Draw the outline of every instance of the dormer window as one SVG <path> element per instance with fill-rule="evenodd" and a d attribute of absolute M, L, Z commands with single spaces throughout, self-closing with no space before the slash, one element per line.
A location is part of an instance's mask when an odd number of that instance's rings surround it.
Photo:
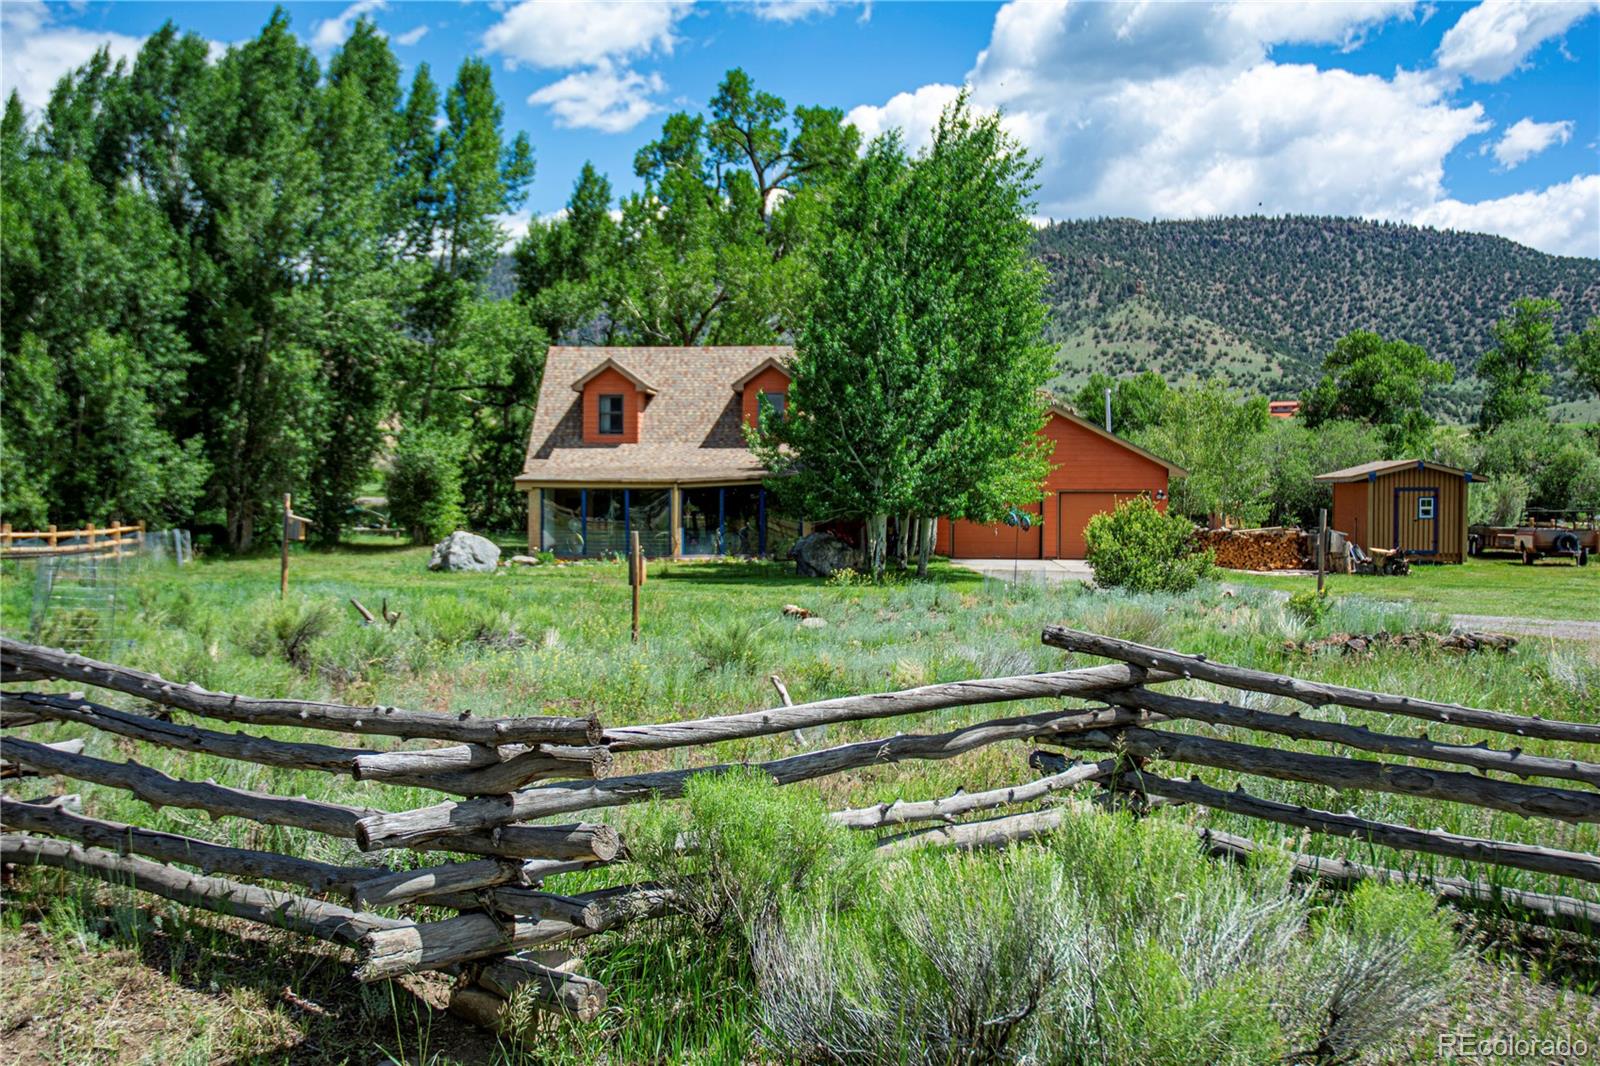
<path fill-rule="evenodd" d="M 601 435 L 612 436 L 621 436 L 624 432 L 624 396 L 620 394 L 601 394 L 598 398 L 598 431 Z"/>
<path fill-rule="evenodd" d="M 786 403 L 787 397 L 785 392 L 762 391 L 760 395 L 761 411 L 769 413 L 769 416 L 780 420 L 786 416 Z"/>

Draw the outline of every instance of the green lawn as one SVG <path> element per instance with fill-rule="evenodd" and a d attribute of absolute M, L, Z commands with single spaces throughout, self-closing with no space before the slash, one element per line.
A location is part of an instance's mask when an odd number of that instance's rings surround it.
<path fill-rule="evenodd" d="M 1310 629 L 1262 589 L 1230 595 L 1214 584 L 1185 597 L 1133 596 L 1079 585 L 1014 587 L 941 565 L 929 581 L 876 587 L 830 587 L 772 563 L 652 563 L 643 594 L 643 639 L 629 642 L 629 593 L 620 563 L 504 568 L 493 575 L 428 573 L 426 549 L 371 543 L 333 552 L 294 550 L 289 601 L 278 602 L 276 556 L 205 559 L 181 570 L 152 569 L 125 582 L 115 658 L 188 682 L 261 696 L 298 695 L 484 715 L 594 712 L 608 725 L 677 720 L 772 706 L 771 674 L 781 677 L 796 701 L 1092 663 L 1040 645 L 1039 630 L 1050 621 L 1294 675 L 1529 714 L 1595 720 L 1600 668 L 1598 649 L 1538 642 L 1468 660 L 1436 651 L 1383 651 L 1369 657 L 1305 656 L 1285 644 L 1327 632 L 1440 628 L 1439 610 L 1509 613 L 1497 598 L 1471 598 L 1457 578 L 1473 575 L 1543 591 L 1535 614 L 1579 616 L 1600 569 L 1484 563 L 1416 571 L 1410 579 L 1341 579 L 1334 590 L 1410 594 L 1405 604 L 1345 595 L 1322 625 Z M 0 928 L 0 963 L 12 975 L 0 1028 L 27 1042 L 17 1059 L 367 1061 L 374 1045 L 410 1061 L 476 1061 L 502 1053 L 434 1015 L 443 978 L 354 990 L 336 953 L 126 894 L 97 892 L 44 870 L 19 878 Z M 754 1062 L 749 974 L 734 960 L 707 960 L 698 940 L 643 932 L 603 936 L 585 944 L 591 972 L 611 982 L 616 1010 L 592 1027 L 562 1026 L 530 1061 Z M 1387 820 L 1591 852 L 1600 850 L 1600 826 L 1547 823 L 1408 797 L 1341 793 L 1311 785 L 1250 779 L 1250 790 L 1266 797 Z M 1593 1017 L 1594 966 L 1573 974 L 1568 946 L 1517 945 L 1510 957 L 1554 978 L 1537 985 L 1489 961 L 1477 986 L 1499 988 L 1485 1003 L 1468 994 L 1451 1011 L 1475 1029 L 1508 1024 L 1554 1032 Z M 829 809 L 1028 781 L 1030 744 L 1009 741 L 949 761 L 872 766 L 807 785 Z M 176 776 L 387 809 L 406 809 L 437 801 L 429 792 L 189 756 L 90 733 L 88 754 L 137 761 Z M 615 773 L 777 757 L 808 748 L 909 732 L 933 732 L 1052 706 L 1044 701 L 833 726 L 801 741 L 787 734 L 687 750 L 619 756 Z M 363 860 L 351 843 L 145 805 L 117 791 L 65 782 L 24 782 L 26 796 L 80 790 L 88 813 L 238 845 L 282 849 L 335 863 Z M 1476 872 L 1467 867 L 1335 839 L 1302 837 L 1293 845 L 1421 871 Z M 9 634 L 27 631 L 28 568 L 6 563 L 0 622 Z M 1178 808 L 1155 817 L 1214 824 L 1276 843 L 1289 833 L 1237 818 Z M 1593 897 L 1593 886 L 1501 870 L 1504 884 Z M 401 612 L 395 626 L 362 626 L 349 598 Z M 624 867 L 552 883 L 557 892 L 640 876 Z M 277 737 L 353 744 L 385 741 L 275 728 Z M 1349 710 L 1341 719 L 1401 733 L 1416 727 Z M 789 602 L 814 611 L 827 625 L 806 629 L 780 613 Z M 281 997 L 283 985 L 328 1007 L 326 1016 L 299 1010 Z M 30 728 L 30 737 L 46 741 L 86 735 L 81 727 Z M 596 812 L 627 832 L 641 807 Z M 1435 740 L 1505 740 L 1440 725 Z M 1435 1060 L 1422 1028 L 1404 1061 Z M 1204 781 L 1228 788 L 1237 776 L 1202 770 Z M 1185 682 L 1177 691 L 1214 695 L 1210 686 Z M 1551 753 L 1557 746 L 1529 740 L 1526 750 Z"/>
<path fill-rule="evenodd" d="M 1367 598 L 1408 603 L 1427 610 L 1450 614 L 1475 614 L 1571 620 L 1600 620 L 1600 563 L 1580 568 L 1568 560 L 1545 559 L 1530 567 L 1512 556 L 1470 558 L 1462 565 L 1417 565 L 1408 576 L 1329 575 L 1326 586 L 1332 595 L 1359 595 Z M 1231 583 L 1280 589 L 1292 592 L 1315 587 L 1315 577 L 1300 575 L 1267 575 L 1224 570 L 1222 578 Z"/>

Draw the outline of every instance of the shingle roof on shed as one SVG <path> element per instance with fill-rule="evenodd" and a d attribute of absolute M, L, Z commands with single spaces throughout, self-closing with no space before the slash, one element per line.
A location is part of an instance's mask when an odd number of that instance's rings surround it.
<path fill-rule="evenodd" d="M 1417 459 L 1400 459 L 1396 460 L 1379 460 L 1317 475 L 1313 479 L 1320 482 L 1348 482 L 1362 480 L 1370 476 L 1380 476 L 1398 470 L 1420 467 L 1454 475 L 1466 475 L 1465 470 L 1443 464 Z"/>
<path fill-rule="evenodd" d="M 752 480 L 765 473 L 744 442 L 740 398 L 732 386 L 774 360 L 781 364 L 792 359 L 793 349 L 786 346 L 692 347 L 554 347 L 549 349 L 523 470 L 516 480 L 520 483 L 581 483 L 585 484 Z M 638 444 L 588 444 L 582 434 L 581 383 L 608 363 L 636 382 L 647 382 L 657 390 L 642 412 Z"/>

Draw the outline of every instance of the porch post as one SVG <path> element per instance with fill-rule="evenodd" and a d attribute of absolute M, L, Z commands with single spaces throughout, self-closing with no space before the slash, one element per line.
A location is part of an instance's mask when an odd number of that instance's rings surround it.
<path fill-rule="evenodd" d="M 541 548 L 540 539 L 542 515 L 542 489 L 534 487 L 527 490 L 528 507 L 527 532 L 529 555 L 534 554 Z"/>
<path fill-rule="evenodd" d="M 673 484 L 669 490 L 670 536 L 671 557 L 676 560 L 682 558 L 681 528 L 682 518 L 681 485 Z"/>

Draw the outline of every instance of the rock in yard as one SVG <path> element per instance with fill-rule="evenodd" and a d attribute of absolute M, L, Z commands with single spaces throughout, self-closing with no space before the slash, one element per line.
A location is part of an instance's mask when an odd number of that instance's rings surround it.
<path fill-rule="evenodd" d="M 837 570 L 851 567 L 855 561 L 855 551 L 845 541 L 830 533 L 820 532 L 806 535 L 795 542 L 789 553 L 789 558 L 796 562 L 798 576 L 819 577 L 827 578 Z"/>
<path fill-rule="evenodd" d="M 820 617 L 813 616 L 801 619 L 799 625 L 804 628 L 820 629 L 828 625 L 827 620 Z"/>
<path fill-rule="evenodd" d="M 540 565 L 540 561 L 537 557 L 525 555 L 512 555 L 509 560 L 511 564 L 533 566 Z"/>
<path fill-rule="evenodd" d="M 464 531 L 456 531 L 435 546 L 428 566 L 431 570 L 490 572 L 496 571 L 500 554 L 499 548 L 487 539 Z"/>

